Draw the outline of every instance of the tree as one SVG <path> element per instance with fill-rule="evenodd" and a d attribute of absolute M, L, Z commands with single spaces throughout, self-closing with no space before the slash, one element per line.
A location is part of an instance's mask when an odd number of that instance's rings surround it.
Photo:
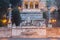
<path fill-rule="evenodd" d="M 21 22 L 21 20 L 20 13 L 16 7 L 17 6 L 21 6 L 22 2 L 22 0 L 10 0 L 10 4 L 11 3 L 14 10 L 12 12 L 12 24 L 16 23 L 14 24 L 17 26 L 19 26 Z"/>
<path fill-rule="evenodd" d="M 58 20 L 60 20 L 60 7 L 58 10 Z"/>
<path fill-rule="evenodd" d="M 0 20 L 1 20 L 4 14 L 7 14 L 7 10 L 9 6 L 10 2 L 14 8 L 15 7 L 16 7 L 19 2 L 20 1 L 22 0 L 0 0 Z M 0 22 L 0 26 L 2 24 L 1 21 Z"/>
<path fill-rule="evenodd" d="M 1 20 L 2 20 L 4 14 L 8 13 L 7 12 L 9 2 L 5 0 L 0 0 L 0 27 L 4 25 L 3 24 Z"/>
<path fill-rule="evenodd" d="M 15 8 L 12 12 L 12 24 L 16 23 L 14 24 L 17 26 L 19 26 L 21 22 L 20 12 L 16 9 Z"/>
<path fill-rule="evenodd" d="M 43 12 L 43 18 L 46 19 L 47 19 L 47 17 L 46 12 Z"/>
<path fill-rule="evenodd" d="M 21 0 L 10 0 L 10 4 L 11 3 L 13 7 L 16 7 L 20 1 Z"/>
<path fill-rule="evenodd" d="M 8 9 L 9 2 L 4 0 L 0 0 L 0 17 L 4 16 L 2 15 L 6 13 L 7 13 L 7 9 Z"/>

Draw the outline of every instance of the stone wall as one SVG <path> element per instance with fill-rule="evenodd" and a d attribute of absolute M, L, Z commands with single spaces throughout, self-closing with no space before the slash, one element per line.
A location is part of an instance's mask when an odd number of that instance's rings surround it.
<path fill-rule="evenodd" d="M 15 28 L 9 29 L 11 28 L 7 28 L 3 29 L 0 29 L 0 38 L 10 37 L 15 38 L 60 38 L 60 28 Z"/>
<path fill-rule="evenodd" d="M 6 29 L 8 28 L 3 29 L 5 28 L 0 28 L 0 38 L 3 37 L 11 37 L 11 29 Z"/>

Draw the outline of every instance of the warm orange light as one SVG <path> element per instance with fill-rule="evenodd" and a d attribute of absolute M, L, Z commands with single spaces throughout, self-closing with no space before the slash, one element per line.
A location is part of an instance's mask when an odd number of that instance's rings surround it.
<path fill-rule="evenodd" d="M 54 23 L 55 21 L 53 18 L 52 22 Z"/>
<path fill-rule="evenodd" d="M 52 22 L 55 23 L 56 21 L 56 19 L 52 19 Z"/>
<path fill-rule="evenodd" d="M 55 21 L 56 23 L 56 20 Z"/>
<path fill-rule="evenodd" d="M 33 8 L 33 2 L 30 2 L 30 8 Z"/>
<path fill-rule="evenodd" d="M 49 23 L 55 23 L 56 21 L 56 19 L 53 19 L 49 20 Z"/>
<path fill-rule="evenodd" d="M 5 24 L 6 22 L 7 24 L 7 20 L 5 19 L 1 21 Z"/>

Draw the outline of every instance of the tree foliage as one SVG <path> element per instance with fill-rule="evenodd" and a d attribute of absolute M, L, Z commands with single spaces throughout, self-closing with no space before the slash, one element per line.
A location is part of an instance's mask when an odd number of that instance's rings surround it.
<path fill-rule="evenodd" d="M 58 20 L 60 20 L 60 7 L 58 10 Z"/>
<path fill-rule="evenodd" d="M 46 12 L 43 12 L 43 18 L 46 19 L 47 19 L 47 17 Z"/>
<path fill-rule="evenodd" d="M 9 3 L 8 2 L 4 0 L 0 0 L 0 17 L 2 17 L 4 13 L 5 14 L 7 11 L 8 5 Z"/>
<path fill-rule="evenodd" d="M 20 1 L 21 0 L 10 0 L 10 4 L 11 3 L 13 7 L 16 7 Z"/>
<path fill-rule="evenodd" d="M 12 4 L 13 7 L 16 7 L 20 0 L 0 0 L 0 21 L 5 13 L 6 14 L 7 14 L 7 10 L 9 6 L 9 4 Z M 1 20 L 0 22 L 0 26 L 2 26 Z"/>
<path fill-rule="evenodd" d="M 18 9 L 14 9 L 12 12 L 12 23 L 15 23 L 16 26 L 19 26 L 21 22 L 20 11 L 19 13 Z"/>

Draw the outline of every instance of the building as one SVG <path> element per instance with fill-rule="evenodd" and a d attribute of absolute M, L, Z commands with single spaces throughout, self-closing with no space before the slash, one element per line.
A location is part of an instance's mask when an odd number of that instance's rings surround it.
<path fill-rule="evenodd" d="M 45 19 L 43 17 L 43 12 L 47 12 L 49 8 L 49 7 L 54 6 L 55 6 L 55 1 L 53 0 L 22 0 L 22 7 L 20 8 L 22 8 L 21 12 L 20 16 L 21 14 L 22 21 L 21 25 L 27 25 L 25 26 L 29 25 L 32 26 L 30 25 L 37 26 L 42 26 L 40 25 L 45 24 Z M 48 13 L 46 14 L 50 16 Z"/>

